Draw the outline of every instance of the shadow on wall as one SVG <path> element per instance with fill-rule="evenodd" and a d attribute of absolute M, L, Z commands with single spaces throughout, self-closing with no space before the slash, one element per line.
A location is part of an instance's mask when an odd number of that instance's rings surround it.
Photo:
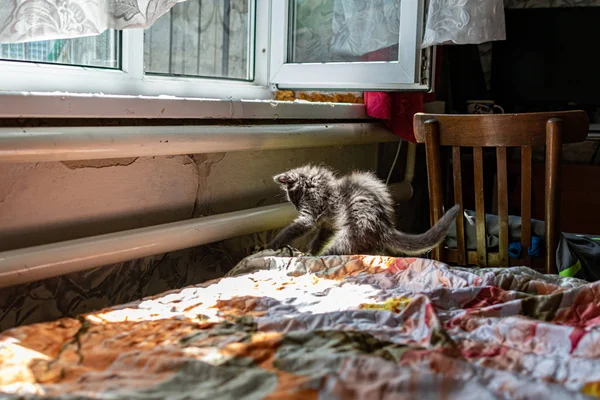
<path fill-rule="evenodd" d="M 117 160 L 108 165 L 104 164 L 105 160 L 71 163 L 52 162 L 0 165 L 0 250 L 19 248 L 151 225 L 189 218 L 192 214 L 198 188 L 197 169 L 189 156 L 172 157 L 140 158 L 124 165 Z"/>
<path fill-rule="evenodd" d="M 275 204 L 284 200 L 278 188 L 272 181 L 272 176 L 280 171 L 309 162 L 325 162 L 343 172 L 354 168 L 371 169 L 375 168 L 376 145 L 319 149 L 299 149 L 206 154 L 189 156 L 153 157 L 123 160 L 101 160 L 65 163 L 55 162 L 0 165 L 0 251 L 155 225 L 197 217 Z"/>

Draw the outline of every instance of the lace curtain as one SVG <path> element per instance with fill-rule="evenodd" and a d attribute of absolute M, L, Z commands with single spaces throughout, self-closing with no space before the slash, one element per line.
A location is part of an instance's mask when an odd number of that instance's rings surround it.
<path fill-rule="evenodd" d="M 335 0 L 333 4 L 331 52 L 342 58 L 353 56 L 361 56 L 398 44 L 400 15 L 400 1 L 396 0 Z"/>
<path fill-rule="evenodd" d="M 498 40 L 506 40 L 503 0 L 430 0 L 422 48 L 442 44 L 478 44 Z"/>
<path fill-rule="evenodd" d="M 145 28 L 150 26 L 161 16 L 177 3 L 184 0 L 0 0 L 0 43 L 13 43 L 44 40 L 73 38 L 100 34 L 107 29 Z"/>
<path fill-rule="evenodd" d="M 360 61 L 363 57 L 383 49 L 397 47 L 398 43 L 401 1 L 415 1 L 413 0 L 296 0 L 298 20 L 302 22 L 301 29 L 296 29 L 297 41 L 303 45 L 298 49 L 297 58 L 304 62 L 343 61 Z M 475 44 L 505 39 L 504 9 L 503 0 L 430 0 L 428 10 L 423 43 L 422 47 L 451 43 L 458 44 Z"/>
<path fill-rule="evenodd" d="M 40 40 L 59 39 L 96 35 L 109 28 L 118 29 L 149 27 L 180 0 L 0 0 L 0 43 L 14 43 Z M 297 33 L 299 42 L 303 44 L 299 58 L 306 62 L 313 60 L 340 60 L 357 61 L 356 57 L 361 57 L 379 50 L 397 46 L 400 16 L 400 1 L 416 1 L 412 0 L 296 0 L 296 5 L 302 13 L 299 17 L 307 27 Z M 476 44 L 505 38 L 503 0 L 430 0 L 424 38 L 423 47 L 446 43 L 465 44 Z"/>

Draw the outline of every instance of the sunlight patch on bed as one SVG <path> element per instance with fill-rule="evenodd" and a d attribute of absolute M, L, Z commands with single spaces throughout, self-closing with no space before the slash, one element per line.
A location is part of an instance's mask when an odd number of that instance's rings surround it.
<path fill-rule="evenodd" d="M 3 392 L 25 394 L 44 394 L 40 386 L 36 384 L 36 380 L 34 375 L 29 366 L 36 361 L 41 360 L 49 360 L 50 358 L 44 354 L 19 345 L 20 341 L 15 338 L 5 338 L 0 343 L 0 369 L 3 371 L 0 375 L 0 386 Z"/>

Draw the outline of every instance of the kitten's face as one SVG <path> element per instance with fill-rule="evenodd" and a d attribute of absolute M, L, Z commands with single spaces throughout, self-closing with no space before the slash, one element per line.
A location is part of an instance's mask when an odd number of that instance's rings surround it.
<path fill-rule="evenodd" d="M 273 179 L 278 184 L 286 194 L 288 201 L 292 202 L 294 206 L 298 207 L 299 203 L 302 198 L 305 191 L 305 185 L 306 177 L 293 170 L 276 175 Z"/>
<path fill-rule="evenodd" d="M 314 199 L 316 195 L 323 192 L 324 187 L 328 184 L 328 182 L 334 179 L 332 172 L 328 169 L 321 167 L 307 166 L 293 169 L 277 175 L 273 179 L 283 189 L 287 196 L 288 200 L 294 204 L 298 208 L 300 201 L 304 198 Z"/>

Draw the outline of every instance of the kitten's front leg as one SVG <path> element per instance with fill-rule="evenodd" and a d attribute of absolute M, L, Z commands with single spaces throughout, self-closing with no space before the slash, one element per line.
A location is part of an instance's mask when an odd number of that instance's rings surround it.
<path fill-rule="evenodd" d="M 311 255 L 318 255 L 323 248 L 326 243 L 333 234 L 332 230 L 328 228 L 323 227 L 318 230 L 316 235 L 313 239 L 309 247 Z"/>
<path fill-rule="evenodd" d="M 308 232 L 314 226 L 311 220 L 304 216 L 300 216 L 288 226 L 279 232 L 276 236 L 267 247 L 276 250 L 281 248 L 289 244 L 294 240 Z"/>
<path fill-rule="evenodd" d="M 349 233 L 344 230 L 341 230 L 336 232 L 331 242 L 325 247 L 321 253 L 322 256 L 337 255 L 350 255 L 355 254 L 355 252 L 351 242 L 351 237 Z"/>

